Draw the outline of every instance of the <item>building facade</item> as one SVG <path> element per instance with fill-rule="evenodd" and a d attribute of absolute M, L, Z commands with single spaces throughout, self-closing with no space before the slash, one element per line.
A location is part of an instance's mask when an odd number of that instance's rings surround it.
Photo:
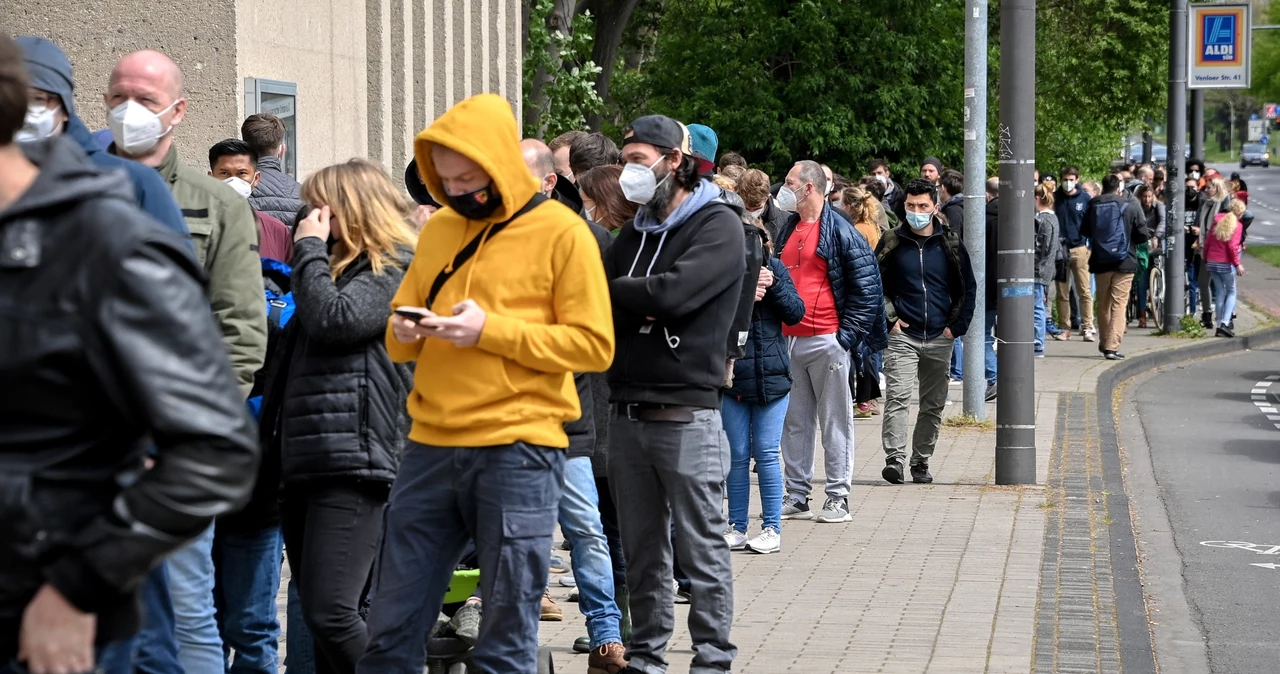
<path fill-rule="evenodd" d="M 184 71 L 188 114 L 175 133 L 182 160 L 194 168 L 207 166 L 207 148 L 224 138 L 239 137 L 240 121 L 253 112 L 272 112 L 284 118 L 289 132 L 288 163 L 296 177 L 358 155 L 381 161 L 397 177 L 412 156 L 412 138 L 457 101 L 478 93 L 495 92 L 510 100 L 519 120 L 521 95 L 521 2 L 513 0 L 180 0 L 163 6 L 134 0 L 92 0 L 62 1 L 8 0 L 4 29 L 16 35 L 36 35 L 52 39 L 66 51 L 75 69 L 77 111 L 91 129 L 106 128 L 105 92 L 112 67 L 123 55 L 139 49 L 156 49 L 172 57 Z"/>

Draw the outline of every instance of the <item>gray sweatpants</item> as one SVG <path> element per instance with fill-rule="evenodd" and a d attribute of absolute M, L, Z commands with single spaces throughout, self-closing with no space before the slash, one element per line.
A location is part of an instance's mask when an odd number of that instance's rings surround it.
<path fill-rule="evenodd" d="M 927 464 L 934 452 L 941 425 L 941 415 L 945 406 L 949 383 L 949 366 L 954 343 L 952 339 L 941 337 L 927 341 L 918 340 L 898 332 L 889 334 L 888 347 L 884 353 L 884 370 L 886 386 L 882 440 L 887 462 L 901 462 L 906 458 L 907 430 L 912 389 L 919 383 L 920 403 L 912 444 L 911 465 Z"/>
<path fill-rule="evenodd" d="M 723 513 L 724 483 L 730 467 L 729 450 L 719 410 L 700 410 L 691 423 L 633 421 L 615 413 L 610 426 L 609 483 L 615 499 L 626 562 L 633 632 L 627 653 L 631 667 L 646 674 L 663 674 L 667 668 L 665 652 L 675 626 L 671 524 L 682 565 L 692 584 L 688 626 L 694 654 L 690 674 L 709 674 L 730 671 L 737 649 L 729 640 L 733 613 L 733 570 L 728 546 L 723 537 L 727 522 Z"/>
<path fill-rule="evenodd" d="M 784 462 L 784 485 L 787 493 L 807 499 L 811 493 L 817 430 L 821 429 L 824 452 L 827 497 L 840 499 L 847 498 L 850 490 L 854 451 L 853 402 L 849 382 L 850 354 L 838 344 L 835 334 L 812 337 L 792 337 L 790 350 L 793 384 L 781 444 L 781 452 Z"/>

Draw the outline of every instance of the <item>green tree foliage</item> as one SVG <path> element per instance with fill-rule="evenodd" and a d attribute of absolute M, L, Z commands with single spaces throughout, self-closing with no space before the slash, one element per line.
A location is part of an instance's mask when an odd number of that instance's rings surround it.
<path fill-rule="evenodd" d="M 721 148 L 737 150 L 777 178 L 797 159 L 816 157 L 844 175 L 862 175 L 869 157 L 885 156 L 901 172 L 914 173 L 922 156 L 933 154 L 952 164 L 960 160 L 963 41 L 961 3 L 954 0 L 689 0 L 666 3 L 654 61 L 643 67 L 649 110 L 713 127 L 721 137 Z"/>
<path fill-rule="evenodd" d="M 1149 115 L 1162 121 L 1165 116 L 1168 76 L 1168 0 L 1037 0 L 1037 165 L 1044 171 L 1055 172 L 1068 163 L 1078 165 L 1087 174 L 1095 175 L 1106 171 L 1124 136 Z"/>
<path fill-rule="evenodd" d="M 640 114 L 658 112 L 713 127 L 720 136 L 722 150 L 736 150 L 777 178 L 796 158 L 817 158 L 845 175 L 862 175 L 870 158 L 887 158 L 898 176 L 914 176 L 922 159 L 931 155 L 954 167 L 963 163 L 962 110 L 964 43 L 964 0 L 683 0 L 663 3 L 656 27 L 652 58 L 616 69 L 603 129 L 613 130 Z M 1162 120 L 1167 78 L 1167 0 L 1040 0 L 1038 11 L 1037 163 L 1055 173 L 1063 163 L 1076 163 L 1090 173 L 1101 173 L 1116 153 L 1123 135 L 1150 114 Z M 989 34 L 989 139 L 994 140 L 998 116 L 999 2 L 991 0 Z M 633 20 L 644 20 L 644 3 Z"/>
<path fill-rule="evenodd" d="M 529 137 L 550 138 L 569 130 L 586 128 L 587 118 L 603 108 L 603 102 L 595 88 L 595 79 L 601 68 L 590 60 L 593 41 L 593 19 L 589 12 L 575 15 L 568 30 L 557 30 L 549 20 L 555 8 L 554 0 L 533 0 L 530 10 L 523 68 L 524 116 L 524 134 Z"/>

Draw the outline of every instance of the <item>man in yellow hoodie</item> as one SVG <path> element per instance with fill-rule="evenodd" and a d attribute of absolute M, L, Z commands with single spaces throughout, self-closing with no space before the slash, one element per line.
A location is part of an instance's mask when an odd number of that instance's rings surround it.
<path fill-rule="evenodd" d="M 603 372 L 612 362 L 614 347 L 609 292 L 597 243 L 576 213 L 542 196 L 522 158 L 516 121 L 506 100 L 487 93 L 460 102 L 416 138 L 415 153 L 425 186 L 443 207 L 423 229 L 413 262 L 395 299 L 386 338 L 388 352 L 396 362 L 416 362 L 415 385 L 407 403 L 413 424 L 387 511 L 385 538 L 377 572 L 378 588 L 369 618 L 370 644 L 357 669 L 360 674 L 416 674 L 422 672 L 422 646 L 466 541 L 474 539 L 480 563 L 484 615 L 471 667 L 485 673 L 535 672 L 539 607 L 549 569 L 549 554 L 561 496 L 567 437 L 563 425 L 581 415 L 572 372 Z"/>

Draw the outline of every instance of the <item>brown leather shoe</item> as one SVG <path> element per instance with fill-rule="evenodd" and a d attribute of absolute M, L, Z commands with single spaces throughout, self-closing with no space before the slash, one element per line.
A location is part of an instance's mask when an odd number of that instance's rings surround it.
<path fill-rule="evenodd" d="M 621 643 L 607 643 L 595 649 L 589 654 L 587 674 L 619 674 L 628 666 L 629 662 L 625 657 L 625 649 Z"/>
<path fill-rule="evenodd" d="M 540 616 L 540 621 L 563 621 L 563 613 L 561 609 L 552 599 L 550 595 L 549 588 L 547 588 L 541 601 Z"/>

